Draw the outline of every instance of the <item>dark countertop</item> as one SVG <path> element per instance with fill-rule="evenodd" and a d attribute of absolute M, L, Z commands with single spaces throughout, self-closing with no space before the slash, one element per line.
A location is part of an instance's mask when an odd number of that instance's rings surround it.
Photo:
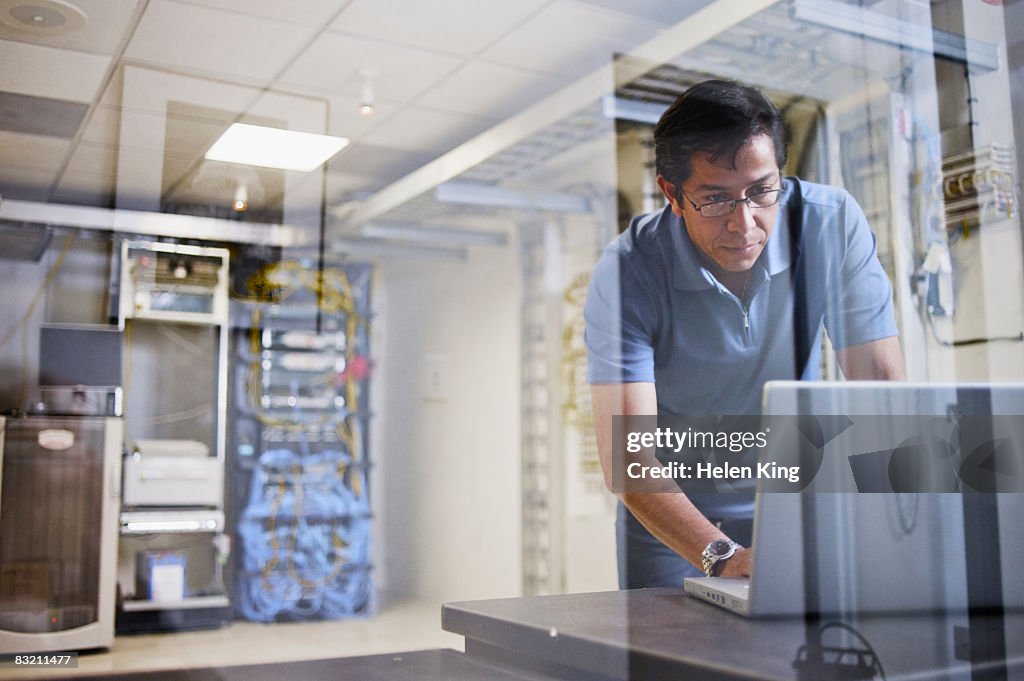
<path fill-rule="evenodd" d="M 107 673 L 91 675 L 56 677 L 65 681 L 98 681 L 105 679 L 132 681 L 470 681 L 551 681 L 540 677 L 502 670 L 453 650 L 432 649 L 419 651 L 351 657 L 213 668 L 191 668 L 145 672 Z"/>
<path fill-rule="evenodd" d="M 1019 612 L 1003 620 L 992 616 L 970 620 L 966 614 L 930 614 L 844 618 L 839 626 L 835 617 L 806 622 L 799 618 L 751 620 L 689 597 L 680 589 L 646 589 L 638 590 L 451 603 L 443 606 L 442 628 L 466 637 L 466 654 L 544 673 L 566 679 L 660 679 L 664 678 L 796 680 L 814 678 L 842 678 L 844 673 L 859 674 L 848 678 L 872 678 L 905 679 L 971 679 L 971 664 L 956 658 L 970 648 L 966 636 L 973 629 L 976 640 L 993 626 L 1007 632 L 1021 629 L 1024 618 Z M 842 668 L 808 665 L 798 671 L 793 661 L 808 658 L 808 638 L 813 643 L 822 626 L 833 623 L 819 638 L 825 661 L 842 660 Z M 1014 657 L 1019 670 L 1023 651 L 1010 645 L 1011 652 L 995 662 L 995 667 Z M 976 663 L 976 670 L 992 670 L 991 664 Z"/>

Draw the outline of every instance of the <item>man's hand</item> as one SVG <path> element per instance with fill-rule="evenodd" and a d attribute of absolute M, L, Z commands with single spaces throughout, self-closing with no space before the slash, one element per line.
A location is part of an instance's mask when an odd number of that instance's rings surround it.
<path fill-rule="evenodd" d="M 748 548 L 738 548 L 732 556 L 725 561 L 722 569 L 717 575 L 721 577 L 733 577 L 738 578 L 750 576 L 752 550 Z"/>

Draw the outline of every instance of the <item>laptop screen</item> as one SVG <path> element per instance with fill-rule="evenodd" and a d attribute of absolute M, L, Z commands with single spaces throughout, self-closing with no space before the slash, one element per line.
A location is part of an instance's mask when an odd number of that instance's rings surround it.
<path fill-rule="evenodd" d="M 1017 384 L 970 384 L 770 382 L 764 390 L 764 417 L 778 429 L 790 428 L 789 435 L 774 438 L 763 454 L 767 458 L 792 456 L 793 448 L 815 449 L 817 470 L 805 470 L 800 493 L 759 480 L 754 533 L 754 572 L 751 583 L 752 609 L 763 614 L 804 612 L 891 612 L 1006 608 L 1024 606 L 1024 535 L 1017 520 L 1024 515 L 1024 494 L 1006 492 L 1021 491 L 1022 415 L 1024 411 L 1024 386 Z M 936 471 L 954 470 L 953 482 L 911 465 L 915 457 L 934 457 Z M 989 481 L 1003 493 L 978 492 Z M 968 473 L 972 466 L 980 471 L 974 478 Z M 810 416 L 817 428 L 805 425 Z"/>

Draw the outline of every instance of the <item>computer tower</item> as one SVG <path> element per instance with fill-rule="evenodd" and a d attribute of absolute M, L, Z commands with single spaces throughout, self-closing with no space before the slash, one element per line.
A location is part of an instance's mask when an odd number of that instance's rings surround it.
<path fill-rule="evenodd" d="M 109 648 L 114 636 L 117 542 L 123 428 L 121 418 L 89 416 L 32 416 L 0 418 L 0 654 Z"/>

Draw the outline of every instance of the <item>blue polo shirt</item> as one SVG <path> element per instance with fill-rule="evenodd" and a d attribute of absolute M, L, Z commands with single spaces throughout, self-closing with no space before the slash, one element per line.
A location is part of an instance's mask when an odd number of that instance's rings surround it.
<path fill-rule="evenodd" d="M 784 181 L 776 225 L 750 276 L 747 307 L 704 266 L 680 219 L 669 209 L 635 218 L 628 229 L 606 248 L 595 268 L 585 306 L 585 342 L 588 353 L 588 380 L 592 383 L 654 382 L 660 414 L 684 415 L 760 414 L 763 383 L 776 379 L 819 379 L 821 326 L 827 329 L 833 347 L 840 348 L 897 335 L 890 282 L 877 258 L 875 238 L 855 200 L 845 190 L 802 181 L 802 247 L 808 281 L 807 306 L 814 320 L 821 319 L 807 365 L 797 368 L 794 345 L 791 239 L 787 208 L 796 184 L 788 179 Z M 733 517 L 749 513 L 753 500 L 693 500 L 708 516 Z"/>

